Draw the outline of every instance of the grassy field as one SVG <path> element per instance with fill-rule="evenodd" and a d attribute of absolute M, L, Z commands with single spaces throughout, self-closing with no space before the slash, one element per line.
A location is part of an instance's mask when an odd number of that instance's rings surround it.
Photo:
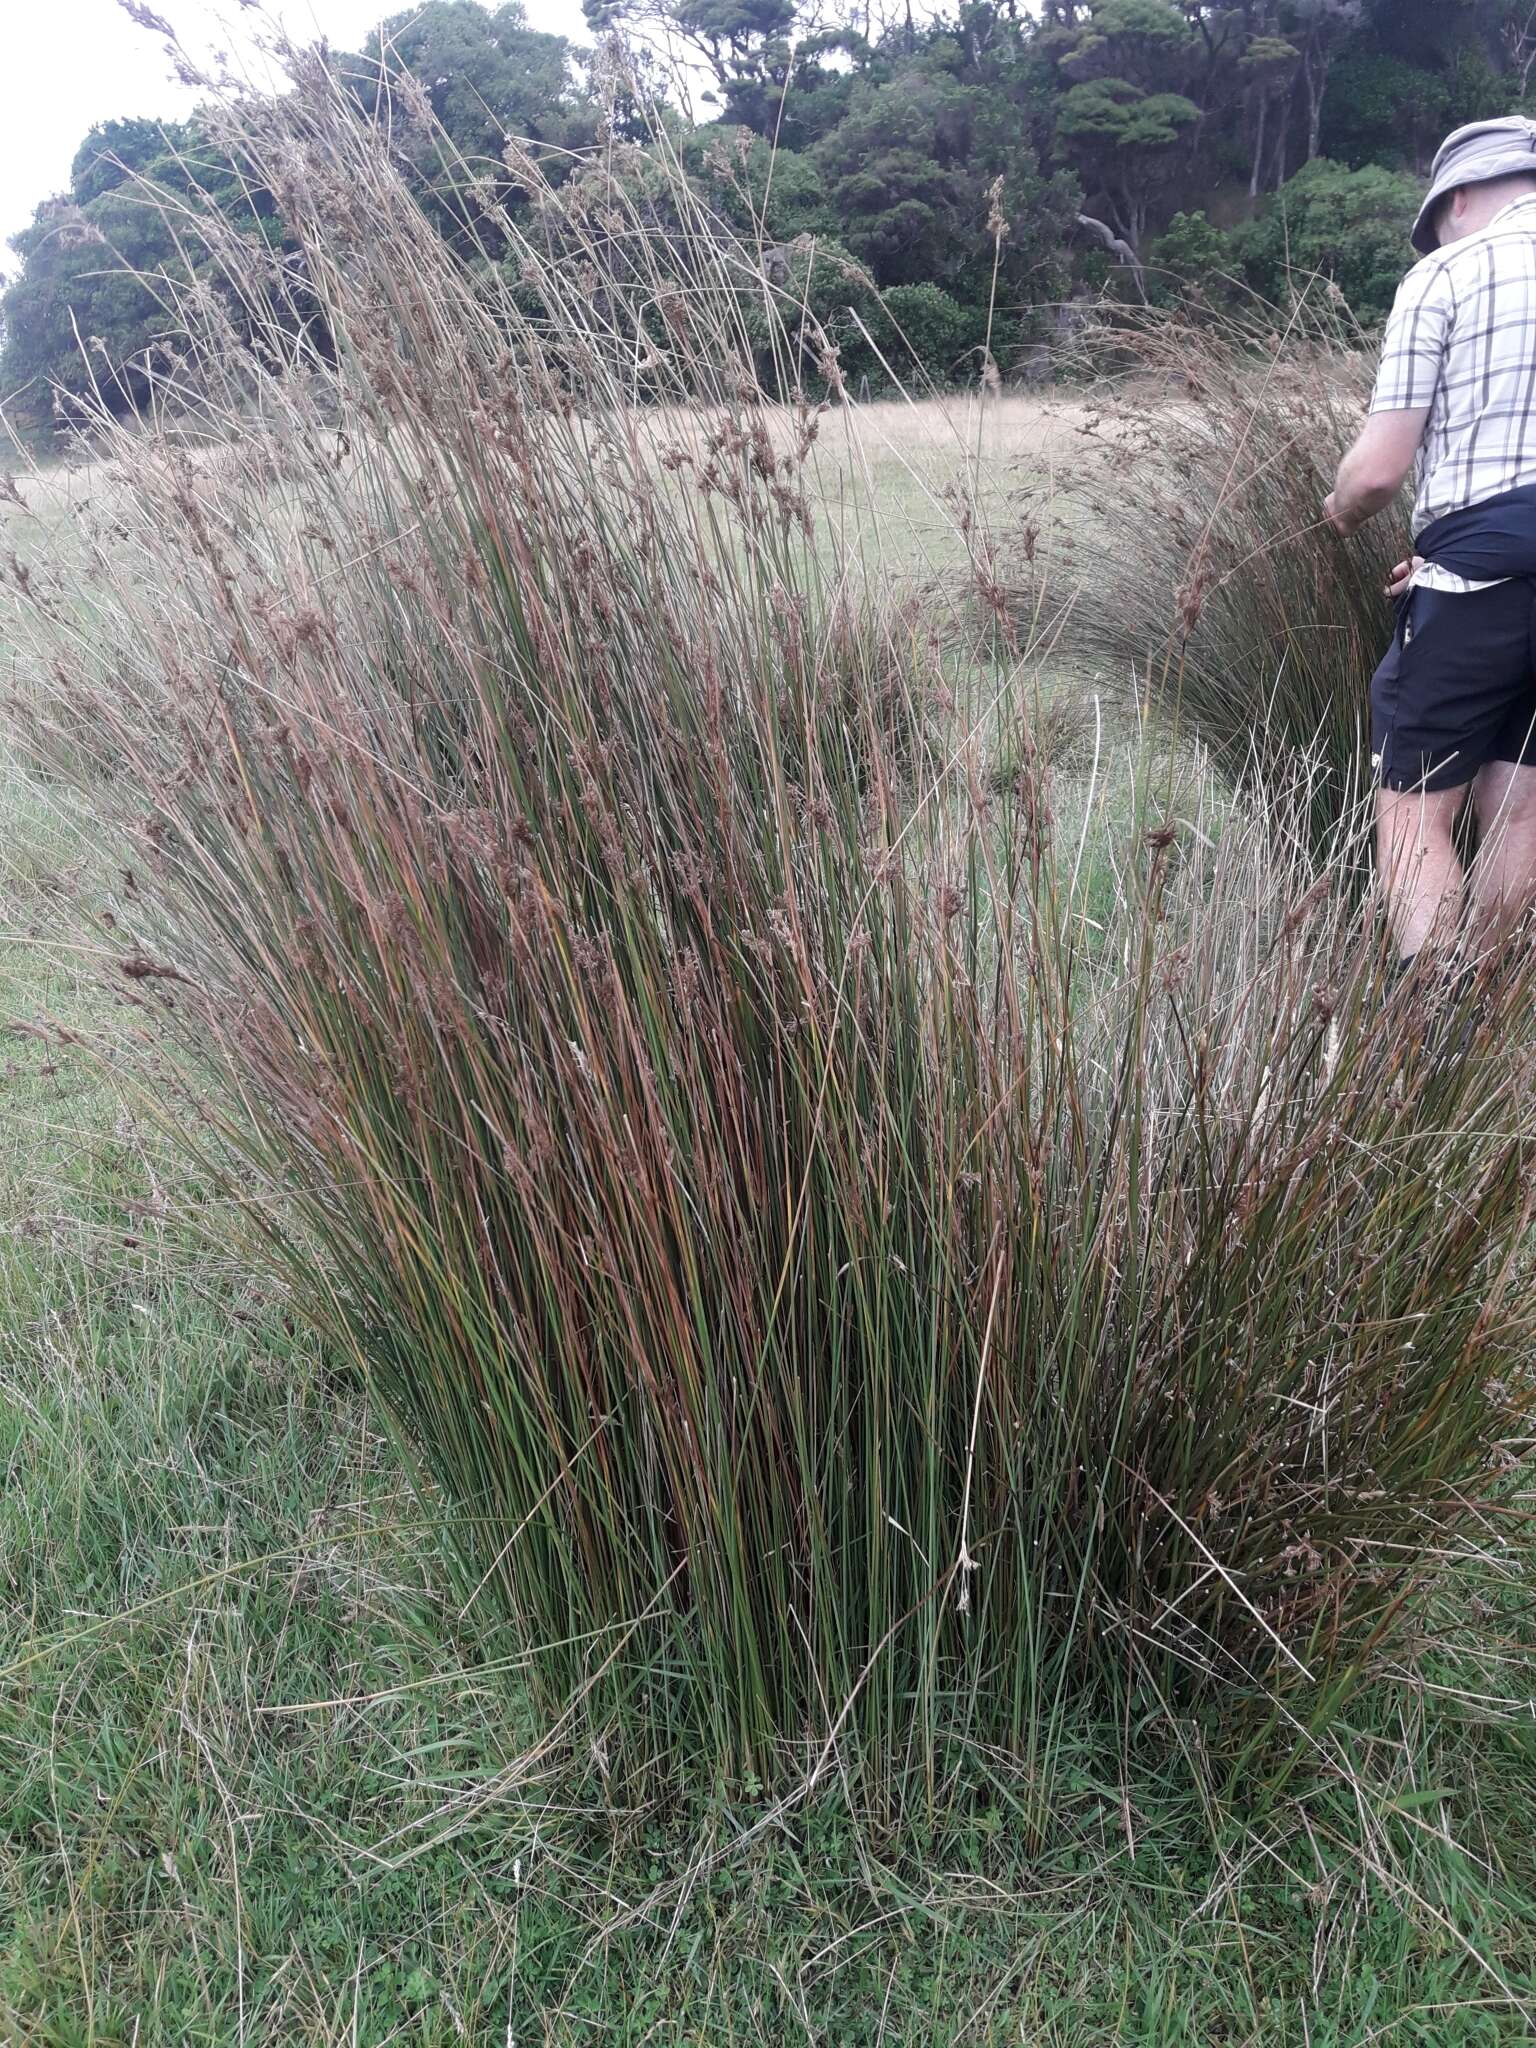
<path fill-rule="evenodd" d="M 96 963 L 48 941 L 47 902 L 62 872 L 107 858 L 14 769 L 2 787 L 6 1143 L 0 1158 L 0 2041 L 50 2044 L 623 2043 L 1182 2044 L 1512 2043 L 1536 2039 L 1536 1729 L 1529 1715 L 1529 1559 L 1437 1615 L 1415 1650 L 1285 1782 L 1224 1783 L 1198 1722 L 1138 1731 L 1086 1720 L 1075 1730 L 1059 1827 L 1045 1849 L 1029 1850 L 1005 1797 L 978 1797 L 919 1841 L 884 1842 L 831 1786 L 769 1824 L 744 1790 L 700 1782 L 685 1803 L 617 1805 L 601 1757 L 546 1752 L 519 1686 L 516 1652 L 441 1571 L 431 1489 L 411 1487 L 358 1387 L 323 1358 L 243 1266 L 216 1211 L 187 1181 L 111 1066 L 67 1036 L 110 1018 Z M 945 486 L 978 460 L 995 510 L 1032 516 L 1079 422 L 1014 401 L 984 422 L 927 409 L 880 412 L 860 455 L 828 433 L 820 487 L 833 508 L 857 459 L 883 513 L 882 559 L 926 583 L 957 571 Z"/>

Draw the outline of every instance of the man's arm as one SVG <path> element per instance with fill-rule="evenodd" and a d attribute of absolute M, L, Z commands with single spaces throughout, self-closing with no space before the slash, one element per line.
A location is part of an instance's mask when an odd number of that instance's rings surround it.
<path fill-rule="evenodd" d="M 1392 501 L 1410 472 L 1428 424 L 1440 384 L 1444 358 L 1455 323 L 1456 303 L 1451 275 L 1443 261 L 1428 258 L 1411 270 L 1399 289 L 1383 337 L 1380 361 L 1367 425 L 1342 462 L 1334 491 L 1325 502 L 1325 515 L 1341 535 L 1351 535 Z"/>
<path fill-rule="evenodd" d="M 1374 412 L 1341 463 L 1334 491 L 1324 503 L 1325 516 L 1341 535 L 1350 536 L 1393 501 L 1412 470 L 1432 409 L 1428 406 Z"/>

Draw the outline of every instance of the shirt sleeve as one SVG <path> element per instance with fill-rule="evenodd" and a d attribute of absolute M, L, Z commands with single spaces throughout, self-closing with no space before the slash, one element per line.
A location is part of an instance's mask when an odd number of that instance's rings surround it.
<path fill-rule="evenodd" d="M 1379 369 L 1370 409 L 1371 413 L 1430 408 L 1437 392 L 1455 305 L 1445 266 L 1417 266 L 1400 286 L 1383 339 Z"/>

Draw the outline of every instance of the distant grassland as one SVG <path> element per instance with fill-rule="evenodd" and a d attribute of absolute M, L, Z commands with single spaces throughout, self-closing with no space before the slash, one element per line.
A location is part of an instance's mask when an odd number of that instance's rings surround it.
<path fill-rule="evenodd" d="M 831 527 L 877 553 L 886 573 L 915 575 L 951 570 L 963 557 L 956 513 L 963 498 L 975 501 L 980 526 L 1003 537 L 1023 509 L 1057 506 L 1060 480 L 1077 480 L 1094 456 L 1084 430 L 1099 419 L 1097 408 L 1079 398 L 1004 395 L 898 400 L 821 412 L 808 471 L 821 515 Z M 0 537 L 23 548 L 29 519 L 55 525 L 77 508 L 101 504 L 117 486 L 104 466 L 72 458 L 17 477 L 27 510 L 0 500 Z M 658 449 L 673 443 L 701 444 L 709 432 L 712 416 L 659 407 L 648 419 Z M 796 430 L 789 414 L 768 412 L 767 425 L 782 446 Z M 194 459 L 215 465 L 229 459 L 220 448 L 202 447 Z"/>

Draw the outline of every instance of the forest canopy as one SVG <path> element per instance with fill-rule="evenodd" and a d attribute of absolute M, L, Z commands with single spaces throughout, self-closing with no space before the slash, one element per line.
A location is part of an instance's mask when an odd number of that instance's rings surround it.
<path fill-rule="evenodd" d="M 326 55 L 362 118 L 388 114 L 403 89 L 422 92 L 468 170 L 448 168 L 436 146 L 400 147 L 427 213 L 472 262 L 511 260 L 467 224 L 465 177 L 514 213 L 529 202 L 505 151 L 515 141 L 556 181 L 574 174 L 616 116 L 607 42 L 620 38 L 642 77 L 682 54 L 701 87 L 694 123 L 668 108 L 668 151 L 719 215 L 807 285 L 817 317 L 843 347 L 843 372 L 879 384 L 889 358 L 870 337 L 899 334 L 906 361 L 939 382 L 972 380 L 988 361 L 1004 376 L 1035 374 L 1064 304 L 1104 295 L 1163 298 L 1194 289 L 1215 300 L 1250 291 L 1282 301 L 1298 275 L 1331 278 L 1365 325 L 1380 322 L 1411 254 L 1406 237 L 1428 163 L 1442 135 L 1462 121 L 1523 110 L 1536 92 L 1536 0 L 1042 0 L 971 0 L 922 18 L 855 0 L 584 0 L 597 53 L 532 29 L 518 1 L 429 0 L 385 25 L 362 51 Z M 280 210 L 221 151 L 211 117 L 167 124 L 125 113 L 82 139 L 67 191 L 47 198 L 13 244 L 21 269 L 0 300 L 0 395 L 12 415 L 46 425 L 92 393 L 119 412 L 143 403 L 175 327 L 174 294 L 199 264 L 195 214 L 220 214 L 232 231 L 283 246 Z M 643 154 L 650 135 L 629 106 L 629 140 Z"/>

